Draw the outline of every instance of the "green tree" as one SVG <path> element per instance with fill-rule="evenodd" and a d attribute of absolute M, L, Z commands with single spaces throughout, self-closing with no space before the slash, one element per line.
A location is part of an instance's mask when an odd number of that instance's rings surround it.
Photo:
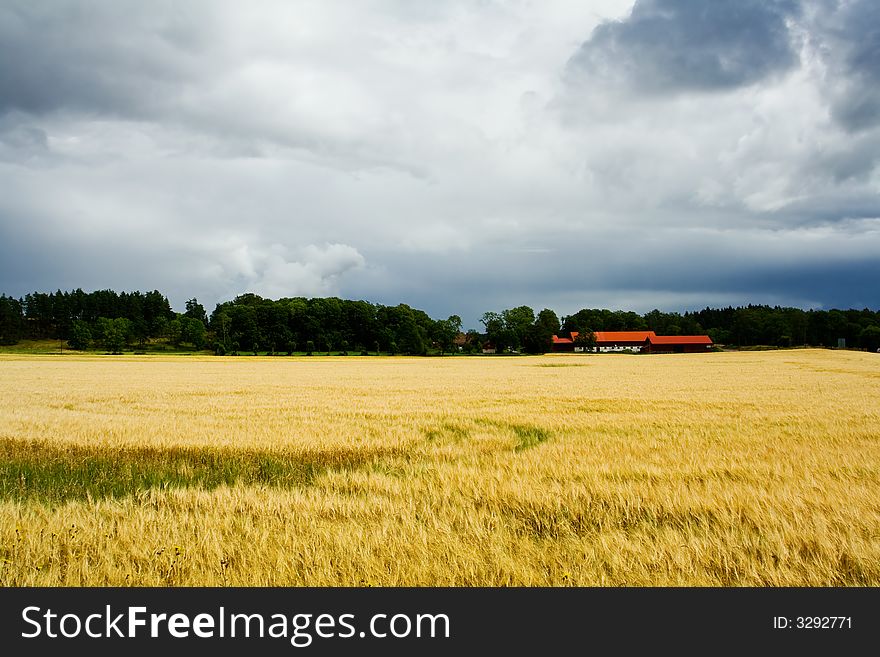
<path fill-rule="evenodd" d="M 71 329 L 70 336 L 68 340 L 68 346 L 72 349 L 84 351 L 88 348 L 92 339 L 92 335 L 87 323 L 81 320 L 74 320 Z"/>
<path fill-rule="evenodd" d="M 230 328 L 231 322 L 228 310 L 219 304 L 215 309 L 211 316 L 209 326 L 211 330 L 219 342 L 223 344 L 224 348 L 228 351 L 231 345 L 230 336 Z"/>
<path fill-rule="evenodd" d="M 593 331 L 587 328 L 582 331 L 580 331 L 574 341 L 575 348 L 580 347 L 586 352 L 591 352 L 595 350 L 597 343 L 596 335 Z"/>
<path fill-rule="evenodd" d="M 204 325 L 208 325 L 208 318 L 204 307 L 200 304 L 195 297 L 185 302 L 185 309 L 184 316 L 199 321 Z"/>
<path fill-rule="evenodd" d="M 428 336 L 425 326 L 427 316 L 419 311 L 415 311 L 406 304 L 399 304 L 394 307 L 387 307 L 380 309 L 378 316 L 379 323 L 384 325 L 383 340 L 384 344 L 396 343 L 402 353 L 411 354 L 425 354 L 425 343 Z M 434 323 L 428 316 L 427 323 Z"/>
<path fill-rule="evenodd" d="M 460 317 L 455 314 L 444 320 L 439 320 L 434 323 L 432 334 L 432 339 L 436 342 L 441 354 L 452 351 L 454 340 L 461 330 L 462 321 Z"/>
<path fill-rule="evenodd" d="M 183 339 L 183 324 L 180 318 L 176 318 L 166 323 L 165 329 L 165 335 L 169 343 L 177 347 L 180 345 Z"/>
<path fill-rule="evenodd" d="M 877 351 L 880 347 L 880 326 L 870 325 L 861 330 L 859 337 L 860 345 L 870 351 Z"/>
<path fill-rule="evenodd" d="M 170 305 L 169 300 L 156 289 L 144 295 L 142 305 L 143 318 L 147 326 L 147 331 L 150 337 L 158 337 L 163 335 L 164 325 L 176 316 Z"/>
<path fill-rule="evenodd" d="M 712 328 L 707 331 L 707 333 L 715 345 L 725 345 L 730 343 L 731 339 L 731 333 L 729 330 L 718 328 Z"/>
<path fill-rule="evenodd" d="M 230 324 L 228 328 L 230 339 L 238 342 L 242 345 L 252 345 L 262 343 L 262 335 L 258 325 L 255 305 L 262 300 L 254 295 L 242 295 L 242 297 L 237 297 L 236 301 L 228 309 Z M 252 303 L 244 303 L 238 301 L 243 298 Z M 260 299 L 260 301 L 253 300 Z"/>
<path fill-rule="evenodd" d="M 515 350 L 520 350 L 525 343 L 528 334 L 536 319 L 533 309 L 527 306 L 520 306 L 502 312 L 502 317 L 508 340 L 508 345 Z"/>
<path fill-rule="evenodd" d="M 485 329 L 486 340 L 494 346 L 499 354 L 508 345 L 509 341 L 504 320 L 501 314 L 489 311 L 484 313 L 480 320 Z"/>
<path fill-rule="evenodd" d="M 197 350 L 203 349 L 206 341 L 206 330 L 205 325 L 201 320 L 186 316 L 182 316 L 179 321 L 180 325 L 180 341 L 190 344 Z"/>
<path fill-rule="evenodd" d="M 52 330 L 54 322 L 54 308 L 53 297 L 45 293 L 35 293 L 26 295 L 24 301 L 24 313 L 28 323 L 32 325 L 37 337 L 44 338 L 51 337 Z"/>
<path fill-rule="evenodd" d="M 554 311 L 545 308 L 538 313 L 534 323 L 528 330 L 524 344 L 526 350 L 530 353 L 546 353 L 552 349 L 552 337 L 560 332 L 560 323 L 558 317 Z"/>
<path fill-rule="evenodd" d="M 413 321 L 402 324 L 399 330 L 398 335 L 400 349 L 405 353 L 411 355 L 425 354 L 426 348 L 425 343 L 416 323 Z"/>
<path fill-rule="evenodd" d="M 119 354 L 129 341 L 131 333 L 131 322 L 126 318 L 119 318 L 109 319 L 101 316 L 98 321 L 103 344 L 112 354 Z"/>
<path fill-rule="evenodd" d="M 10 345 L 15 344 L 23 337 L 25 328 L 23 308 L 20 301 L 11 297 L 4 295 L 0 295 L 0 344 Z"/>

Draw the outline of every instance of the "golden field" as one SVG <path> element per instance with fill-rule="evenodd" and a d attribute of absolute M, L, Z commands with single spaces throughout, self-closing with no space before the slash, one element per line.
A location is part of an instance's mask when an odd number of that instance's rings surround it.
<path fill-rule="evenodd" d="M 880 586 L 880 355 L 823 349 L 688 355 L 550 355 L 541 357 L 347 358 L 0 356 L 0 584 L 7 586 L 107 585 L 464 586 L 681 586 Z"/>

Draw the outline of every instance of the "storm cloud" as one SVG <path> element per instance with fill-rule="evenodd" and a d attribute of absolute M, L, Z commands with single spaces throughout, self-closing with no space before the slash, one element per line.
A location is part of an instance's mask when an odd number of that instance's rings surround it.
<path fill-rule="evenodd" d="M 829 73 L 837 81 L 832 90 L 835 95 L 833 106 L 834 117 L 848 130 L 856 132 L 868 130 L 880 124 L 880 27 L 880 5 L 868 0 L 857 0 L 837 6 L 825 7 L 815 17 L 817 37 L 824 47 Z"/>
<path fill-rule="evenodd" d="M 755 83 L 769 76 L 790 70 L 799 62 L 788 25 L 789 18 L 797 13 L 797 3 L 785 0 L 638 0 L 626 20 L 604 23 L 596 28 L 568 65 L 576 72 L 581 71 L 612 84 L 621 84 L 637 92 L 652 93 L 696 90 L 710 91 L 734 88 Z"/>
<path fill-rule="evenodd" d="M 880 292 L 870 283 L 880 272 L 880 94 L 880 16 L 874 2 L 700 2 L 689 0 L 410 3 L 397 0 L 234 3 L 57 2 L 5 2 L 0 8 L 0 291 L 10 294 L 71 288 L 161 289 L 178 309 L 193 295 L 207 306 L 248 291 L 271 297 L 337 295 L 386 303 L 406 302 L 441 318 L 455 312 L 476 329 L 481 312 L 526 304 L 567 314 L 584 307 L 675 310 L 754 302 L 809 307 L 880 306 Z"/>

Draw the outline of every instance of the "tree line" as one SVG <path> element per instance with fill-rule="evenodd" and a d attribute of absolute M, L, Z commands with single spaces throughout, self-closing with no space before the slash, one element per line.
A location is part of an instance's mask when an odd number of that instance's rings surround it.
<path fill-rule="evenodd" d="M 250 293 L 217 305 L 207 322 L 219 353 L 265 350 L 271 353 L 316 352 L 399 353 L 424 356 L 431 349 L 444 353 L 452 350 L 454 340 L 461 330 L 461 318 L 455 315 L 436 321 L 423 311 L 403 304 L 392 306 L 335 298 L 286 298 L 275 301 Z"/>
<path fill-rule="evenodd" d="M 592 333 L 598 331 L 653 331 L 659 335 L 709 335 L 715 344 L 738 347 L 763 345 L 776 347 L 809 346 L 837 347 L 841 338 L 846 346 L 876 351 L 880 346 L 880 313 L 869 310 L 803 310 L 797 308 L 761 305 L 750 305 L 743 307 L 709 308 L 681 313 L 652 310 L 642 315 L 631 311 L 600 309 L 583 309 L 559 319 L 552 310 L 544 309 L 536 314 L 528 305 L 497 312 L 486 312 L 480 321 L 485 328 L 485 337 L 497 350 L 539 353 L 548 350 L 552 335 L 568 335 L 575 330 L 588 343 Z"/>
<path fill-rule="evenodd" d="M 197 350 L 210 349 L 218 354 L 319 352 L 356 353 L 426 354 L 430 351 L 449 352 L 461 330 L 461 320 L 457 315 L 436 321 L 423 311 L 404 304 L 392 306 L 332 298 L 287 298 L 272 300 L 249 293 L 217 305 L 211 314 L 194 298 L 186 301 L 184 313 L 174 312 L 167 298 L 158 291 L 122 293 L 106 290 L 87 293 L 79 289 L 72 292 L 34 293 L 19 299 L 4 295 L 0 296 L 0 344 L 15 344 L 23 339 L 62 339 L 73 349 L 101 348 L 116 353 L 127 347 L 147 348 L 158 341 L 166 345 Z"/>
<path fill-rule="evenodd" d="M 457 315 L 435 320 L 424 311 L 402 304 L 392 306 L 335 298 L 287 298 L 272 300 L 249 293 L 216 305 L 210 316 L 196 298 L 188 300 L 182 313 L 173 311 L 167 297 L 155 290 L 147 293 L 103 290 L 86 293 L 79 289 L 70 292 L 32 293 L 18 299 L 0 294 L 0 344 L 14 344 L 23 339 L 57 339 L 76 349 L 98 348 L 117 353 L 125 348 L 151 348 L 158 345 L 199 350 L 210 349 L 219 354 L 261 353 L 278 354 L 309 353 L 378 353 L 424 355 L 429 353 L 478 352 L 489 346 L 500 352 L 544 353 L 551 350 L 552 336 L 578 331 L 587 341 L 594 331 L 654 330 L 659 335 L 708 334 L 716 344 L 744 347 L 758 345 L 785 347 L 801 345 L 835 347 L 842 338 L 847 346 L 875 351 L 880 347 L 880 313 L 869 310 L 806 310 L 779 306 L 753 305 L 691 311 L 682 313 L 653 310 L 642 315 L 631 311 L 586 308 L 561 318 L 547 307 L 538 312 L 527 306 L 484 313 L 480 321 L 484 330 L 462 333 L 462 321 Z"/>

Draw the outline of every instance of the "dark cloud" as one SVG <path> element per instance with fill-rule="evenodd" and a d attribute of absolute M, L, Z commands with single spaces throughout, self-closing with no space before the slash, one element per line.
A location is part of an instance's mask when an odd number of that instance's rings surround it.
<path fill-rule="evenodd" d="M 859 188 L 848 191 L 845 187 L 836 192 L 802 199 L 793 202 L 776 215 L 767 214 L 766 221 L 784 225 L 792 228 L 827 225 L 836 225 L 843 229 L 848 224 L 862 220 L 873 220 L 880 217 L 880 199 L 877 194 Z"/>
<path fill-rule="evenodd" d="M 637 0 L 629 17 L 622 21 L 605 23 L 597 27 L 569 63 L 569 71 L 629 88 L 637 92 L 654 93 L 725 90 L 755 83 L 771 75 L 788 71 L 798 63 L 798 57 L 793 49 L 786 19 L 798 9 L 793 1 L 738 0 Z"/>
<path fill-rule="evenodd" d="M 5 120 L 0 117 L 0 161 L 17 162 L 23 164 L 32 164 L 38 161 L 42 161 L 50 152 L 47 133 L 42 129 L 25 121 L 14 120 Z"/>
<path fill-rule="evenodd" d="M 0 5 L 0 117 L 106 120 L 154 123 L 181 130 L 185 148 L 200 138 L 197 148 L 232 157 L 264 157 L 269 149 L 285 149 L 324 165 L 350 171 L 373 168 L 396 168 L 416 177 L 426 175 L 416 161 L 381 148 L 380 132 L 404 133 L 397 123 L 387 118 L 391 110 L 374 102 L 371 80 L 362 80 L 356 65 L 343 61 L 358 49 L 353 44 L 349 53 L 329 52 L 326 44 L 297 34 L 303 6 L 281 2 L 258 8 L 219 6 L 201 1 L 144 3 L 133 0 L 36 3 L 16 0 Z M 330 17 L 345 13 L 345 4 L 327 4 Z M 364 139 L 369 132 L 377 136 L 376 140 Z"/>
<path fill-rule="evenodd" d="M 143 116 L 166 104 L 188 72 L 187 56 L 198 22 L 185 19 L 180 10 L 172 11 L 162 3 L 149 7 L 142 3 L 53 2 L 49 3 L 10 2 L 0 7 L 0 114 L 16 111 L 38 115 L 64 110 L 100 115 Z"/>
<path fill-rule="evenodd" d="M 829 228 L 810 231 L 753 231 L 744 237 L 736 230 L 697 232 L 656 229 L 654 237 L 636 239 L 626 231 L 597 231 L 589 238 L 560 239 L 546 251 L 520 252 L 496 248 L 481 249 L 479 260 L 467 251 L 442 257 L 408 256 L 390 252 L 366 254 L 369 260 L 385 263 L 390 269 L 383 274 L 369 271 L 346 287 L 355 296 L 393 304 L 403 300 L 438 317 L 458 313 L 467 327 L 478 328 L 481 313 L 526 304 L 537 310 L 548 306 L 562 316 L 586 307 L 604 307 L 645 312 L 655 308 L 674 311 L 753 303 L 803 307 L 880 307 L 880 295 L 874 282 L 880 274 L 880 260 L 869 248 L 860 248 L 860 228 L 851 226 L 851 244 Z M 405 279 L 392 275 L 398 271 L 409 272 Z"/>
<path fill-rule="evenodd" d="M 880 279 L 880 258 L 859 258 L 852 261 L 819 263 L 800 263 L 783 267 L 770 265 L 751 271 L 741 271 L 729 284 L 743 290 L 761 290 L 781 298 L 798 298 L 809 299 L 823 308 L 879 308 L 880 304 L 874 281 Z"/>
<path fill-rule="evenodd" d="M 866 130 L 880 124 L 880 4 L 873 0 L 857 0 L 842 4 L 817 14 L 815 32 L 831 74 L 840 87 L 833 104 L 833 113 L 838 122 L 848 130 L 854 132 Z"/>

